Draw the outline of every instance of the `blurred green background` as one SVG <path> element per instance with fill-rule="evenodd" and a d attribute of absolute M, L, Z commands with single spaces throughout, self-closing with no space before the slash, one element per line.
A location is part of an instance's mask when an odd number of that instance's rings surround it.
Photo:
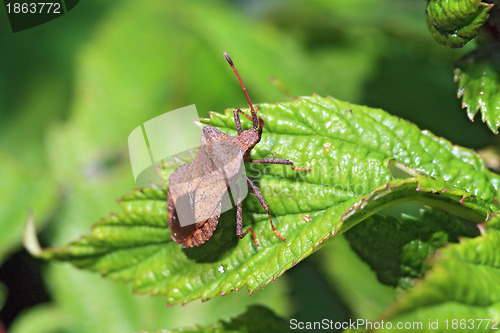
<path fill-rule="evenodd" d="M 33 210 L 42 246 L 61 246 L 87 233 L 93 223 L 119 208 L 114 200 L 135 187 L 128 159 L 127 136 L 137 125 L 167 111 L 192 104 L 202 113 L 247 105 L 237 81 L 222 55 L 225 50 L 231 55 L 246 84 L 254 103 L 286 101 L 295 96 L 315 93 L 380 108 L 407 119 L 455 143 L 477 149 L 491 144 L 493 137 L 483 124 L 469 122 L 457 98 L 452 69 L 453 62 L 474 46 L 468 46 L 463 50 L 450 50 L 434 42 L 425 25 L 425 0 L 334 0 L 172 1 L 115 1 L 89 0 L 80 2 L 75 8 L 58 19 L 22 32 L 12 34 L 2 5 L 0 25 L 0 297 L 0 321 L 13 332 L 126 332 L 209 323 L 241 313 L 248 304 L 264 304 L 281 316 L 310 320 L 326 318 L 339 320 L 351 317 L 377 315 L 393 297 L 391 289 L 366 289 L 363 297 L 343 295 L 350 284 L 365 278 L 367 287 L 374 278 L 365 265 L 356 258 L 342 239 L 333 242 L 264 289 L 250 296 L 244 291 L 209 301 L 167 308 L 164 299 L 132 294 L 130 286 L 112 282 L 63 264 L 46 264 L 33 259 L 21 248 L 22 228 L 29 208 Z"/>

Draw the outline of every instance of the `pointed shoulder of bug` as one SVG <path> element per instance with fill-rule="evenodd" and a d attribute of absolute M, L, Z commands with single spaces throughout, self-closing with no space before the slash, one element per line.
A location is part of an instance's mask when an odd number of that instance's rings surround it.
<path fill-rule="evenodd" d="M 234 137 L 231 136 L 210 125 L 207 125 L 203 127 L 202 132 L 200 143 L 202 145 L 210 143 L 221 142 L 226 142 L 231 141 Z"/>

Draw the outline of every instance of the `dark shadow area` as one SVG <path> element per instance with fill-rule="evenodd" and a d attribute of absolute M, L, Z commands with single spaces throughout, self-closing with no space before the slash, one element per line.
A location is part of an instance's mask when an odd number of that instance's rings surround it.
<path fill-rule="evenodd" d="M 182 249 L 187 257 L 199 263 L 212 263 L 221 260 L 230 250 L 236 246 L 239 240 L 236 234 L 236 209 L 231 209 L 220 216 L 219 222 L 211 238 L 202 245 L 195 247 Z M 245 215 L 244 217 L 244 225 L 246 229 L 248 224 L 245 224 Z M 251 235 L 247 235 L 246 237 L 251 237 Z"/>
<path fill-rule="evenodd" d="M 5 284 L 8 293 L 4 307 L 0 310 L 0 320 L 8 328 L 17 315 L 25 309 L 34 305 L 50 301 L 50 298 L 43 284 L 41 273 L 42 263 L 32 257 L 24 249 L 13 254 L 0 268 L 0 281 Z"/>

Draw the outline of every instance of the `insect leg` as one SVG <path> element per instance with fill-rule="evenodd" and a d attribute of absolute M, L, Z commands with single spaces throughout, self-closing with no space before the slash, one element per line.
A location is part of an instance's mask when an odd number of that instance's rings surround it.
<path fill-rule="evenodd" d="M 236 226 L 236 230 L 237 236 L 241 239 L 246 236 L 246 234 L 250 231 L 254 240 L 255 245 L 260 248 L 260 246 L 255 235 L 254 231 L 252 227 L 248 228 L 243 234 L 242 217 L 242 202 L 241 202 L 237 204 Z"/>
<path fill-rule="evenodd" d="M 245 115 L 240 109 L 236 109 L 233 111 L 234 115 L 234 119 L 236 128 L 238 135 L 241 135 L 242 133 L 241 121 L 239 115 L 239 113 L 241 113 Z"/>
<path fill-rule="evenodd" d="M 258 120 L 259 122 L 258 133 L 259 131 L 259 138 L 262 134 L 262 129 L 265 123 L 264 123 L 263 119 L 259 116 Z"/>
<path fill-rule="evenodd" d="M 256 159 L 254 160 L 249 160 L 250 163 L 265 164 L 275 164 L 290 165 L 293 170 L 302 171 L 310 171 L 310 168 L 297 168 L 290 160 L 284 159 Z"/>
<path fill-rule="evenodd" d="M 253 192 L 254 192 L 258 199 L 261 205 L 266 211 L 268 215 L 271 226 L 273 231 L 276 235 L 280 239 L 285 242 L 287 240 L 281 236 L 276 229 L 272 221 L 272 220 L 269 208 L 267 203 L 263 197 L 260 191 L 254 183 L 246 176 L 244 176 L 247 182 L 250 186 Z"/>
<path fill-rule="evenodd" d="M 234 113 L 234 118 L 237 130 L 239 135 L 241 134 L 241 131 L 238 129 L 241 129 L 241 122 L 239 117 L 239 113 L 243 114 L 246 118 L 253 121 L 252 117 L 248 115 L 241 110 L 240 109 L 236 109 L 232 112 Z M 259 122 L 258 129 L 260 135 L 262 133 L 262 129 L 265 123 L 264 122 L 263 120 L 259 115 L 258 120 L 258 124 Z M 258 110 L 258 107 L 255 109 Z"/>

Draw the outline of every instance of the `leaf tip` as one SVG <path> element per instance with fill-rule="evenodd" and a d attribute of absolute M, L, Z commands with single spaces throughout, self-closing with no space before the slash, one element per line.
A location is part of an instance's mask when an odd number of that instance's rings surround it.
<path fill-rule="evenodd" d="M 28 215 L 26 219 L 24 228 L 23 233 L 23 242 L 24 246 L 30 254 L 36 257 L 39 257 L 43 251 L 41 247 L 37 238 L 35 224 L 33 211 L 30 208 L 28 211 Z"/>
<path fill-rule="evenodd" d="M 485 230 L 485 226 L 487 222 L 483 222 L 485 223 L 481 223 L 476 225 L 482 236 L 483 234 L 484 236 Z"/>
<path fill-rule="evenodd" d="M 469 106 L 463 103 L 462 106 L 462 108 L 466 108 L 467 110 L 467 115 L 470 121 L 473 122 L 474 122 L 475 114 L 476 116 L 477 111 L 474 112 L 468 107 Z"/>

